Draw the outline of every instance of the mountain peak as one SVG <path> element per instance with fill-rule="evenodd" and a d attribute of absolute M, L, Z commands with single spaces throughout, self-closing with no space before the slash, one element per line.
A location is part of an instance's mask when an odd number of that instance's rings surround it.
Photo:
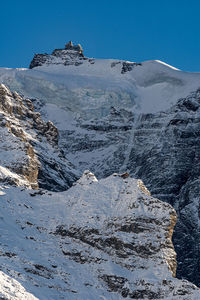
<path fill-rule="evenodd" d="M 81 60 L 85 59 L 84 55 L 83 54 L 83 49 L 81 45 L 80 44 L 74 45 L 73 45 L 72 41 L 69 41 L 69 42 L 65 44 L 65 48 L 60 49 L 56 49 L 51 53 L 53 54 L 35 54 L 33 59 L 29 67 L 31 69 L 39 66 L 48 65 L 78 65 L 82 64 Z"/>

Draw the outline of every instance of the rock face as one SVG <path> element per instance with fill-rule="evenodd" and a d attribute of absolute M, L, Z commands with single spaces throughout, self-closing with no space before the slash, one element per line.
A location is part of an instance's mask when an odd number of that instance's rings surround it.
<path fill-rule="evenodd" d="M 171 239 L 176 217 L 175 211 L 170 205 L 152 197 L 141 180 L 131 179 L 127 173 L 121 175 L 115 174 L 107 178 L 98 181 L 92 173 L 85 171 L 82 177 L 67 191 L 60 193 L 44 193 L 21 191 L 17 188 L 3 189 L 0 205 L 2 215 L 0 219 L 1 239 L 8 242 L 0 245 L 1 265 L 2 271 L 13 277 L 19 282 L 32 294 L 40 300 L 53 299 L 90 299 L 109 299 L 116 300 L 125 298 L 130 299 L 149 299 L 198 300 L 200 296 L 200 290 L 188 281 L 174 278 L 176 273 L 176 256 Z"/>
<path fill-rule="evenodd" d="M 1 84 L 0 87 L 0 130 L 1 142 L 0 147 L 1 151 L 0 160 L 0 182 L 30 187 L 36 189 L 39 187 L 44 187 L 55 190 L 65 189 L 69 187 L 75 179 L 76 177 L 73 173 L 73 169 L 59 150 L 58 143 L 58 133 L 57 129 L 52 122 L 44 122 L 38 112 L 35 112 L 32 102 L 28 99 L 24 99 L 16 93 L 12 93 L 7 87 Z"/>
<path fill-rule="evenodd" d="M 47 54 L 36 54 L 31 62 L 29 69 L 30 68 L 31 69 L 39 66 L 46 65 L 65 65 L 65 66 L 69 65 L 73 65 L 77 66 L 81 64 L 84 59 L 86 59 L 83 54 L 83 50 L 80 44 L 76 45 L 74 45 L 70 42 L 66 44 L 64 49 L 55 49 L 52 53 L 51 55 Z"/>
<path fill-rule="evenodd" d="M 174 240 L 178 263 L 177 274 L 178 278 L 185 278 L 199 285 L 199 250 L 200 246 L 199 235 L 199 176 L 200 172 L 199 163 L 199 99 L 200 74 L 180 71 L 160 61 L 150 61 L 139 63 L 116 60 L 109 60 L 89 59 L 82 57 L 81 48 L 68 43 L 64 49 L 59 50 L 53 55 L 44 55 L 44 61 L 33 63 L 33 69 L 0 69 L 0 81 L 6 83 L 12 91 L 16 90 L 30 98 L 37 98 L 37 103 L 44 103 L 38 109 L 44 119 L 53 121 L 59 132 L 59 137 L 54 139 L 60 150 L 62 157 L 73 164 L 78 174 L 88 168 L 100 178 L 104 178 L 115 172 L 128 172 L 136 178 L 141 178 L 154 196 L 173 205 L 178 215 L 178 221 L 175 229 Z M 65 185 L 69 173 L 63 172 L 64 166 L 60 169 L 60 162 L 56 166 L 56 175 L 48 169 L 55 169 L 54 163 L 57 159 L 52 162 L 44 152 L 40 157 L 43 168 L 38 170 L 40 186 L 49 189 L 64 189 L 70 185 L 72 181 L 70 176 L 70 184 Z M 62 178 L 66 177 L 62 184 L 57 185 L 58 177 Z"/>
<path fill-rule="evenodd" d="M 178 213 L 178 222 L 175 230 L 174 239 L 175 246 L 177 253 L 178 264 L 177 277 L 186 278 L 199 285 L 200 275 L 198 271 L 200 266 L 199 261 L 199 221 L 199 198 L 200 194 L 199 183 L 200 166 L 199 163 L 199 151 L 200 133 L 199 129 L 200 115 L 200 91 L 198 90 L 187 97 L 179 100 L 176 105 L 164 113 L 143 117 L 137 127 L 135 134 L 135 146 L 132 148 L 128 164 L 128 167 L 132 166 L 132 171 L 136 163 L 138 168 L 137 175 L 144 180 L 145 184 L 150 188 L 152 194 L 162 200 L 167 201 L 173 205 Z M 138 149 L 145 143 L 145 151 L 141 154 Z"/>
<path fill-rule="evenodd" d="M 29 68 L 32 69 L 36 67 L 47 66 L 59 65 L 63 66 L 78 66 L 82 65 L 85 60 L 91 64 L 95 64 L 95 60 L 94 59 L 90 59 L 84 56 L 83 53 L 83 49 L 81 45 L 80 44 L 76 45 L 74 45 L 70 40 L 70 42 L 66 44 L 64 49 L 56 49 L 51 53 L 53 54 L 35 54 L 32 61 L 31 62 Z M 119 61 L 115 62 L 111 62 L 111 68 L 113 68 L 117 65 L 119 64 L 121 68 L 121 74 L 125 74 L 125 73 L 130 71 L 134 68 L 138 66 L 142 66 L 142 63 L 138 63 L 125 61 Z"/>
<path fill-rule="evenodd" d="M 86 121 L 82 119 L 78 120 L 73 130 L 60 130 L 60 138 L 59 142 L 60 146 L 64 151 L 67 157 L 74 161 L 77 168 L 81 169 L 87 166 L 101 178 L 107 176 L 116 171 L 128 172 L 137 178 L 141 178 L 154 196 L 173 205 L 178 213 L 178 222 L 175 229 L 174 240 L 178 263 L 177 276 L 180 278 L 186 278 L 198 285 L 200 279 L 197 270 L 199 270 L 199 246 L 200 242 L 198 237 L 200 232 L 199 223 L 199 200 L 200 195 L 199 184 L 200 164 L 199 166 L 200 133 L 199 129 L 200 113 L 200 93 L 198 89 L 196 92 L 192 93 L 187 97 L 181 99 L 167 111 L 154 114 L 135 114 L 127 110 L 111 108 L 110 113 L 107 117 Z"/>

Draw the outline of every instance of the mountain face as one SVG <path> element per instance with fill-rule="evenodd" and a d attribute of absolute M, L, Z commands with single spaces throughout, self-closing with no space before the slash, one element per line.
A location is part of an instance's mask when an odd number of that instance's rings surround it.
<path fill-rule="evenodd" d="M 55 49 L 52 53 L 51 55 L 47 54 L 36 54 L 31 62 L 30 67 L 30 69 L 40 66 L 44 65 L 65 65 L 63 66 L 73 65 L 78 66 L 83 63 L 80 61 L 88 59 L 84 57 L 82 47 L 79 45 L 73 45 L 71 41 L 65 45 L 65 49 Z"/>
<path fill-rule="evenodd" d="M 199 181 L 200 167 L 199 163 L 200 135 L 199 127 L 200 117 L 200 73 L 183 72 L 159 61 L 150 61 L 139 63 L 116 60 L 104 60 L 84 57 L 81 45 L 74 45 L 70 42 L 62 49 L 55 49 L 52 54 L 35 54 L 29 69 L 10 69 L 0 68 L 0 80 L 2 84 L 0 89 L 1 111 L 2 115 L 0 131 L 3 141 L 0 145 L 2 156 L 0 160 L 1 182 L 35 188 L 41 188 L 54 192 L 67 190 L 86 169 L 92 170 L 98 178 L 103 180 L 115 172 L 120 173 L 128 172 L 134 178 L 142 179 L 152 195 L 172 205 L 176 210 L 178 218 L 173 237 L 173 241 L 177 255 L 177 278 L 186 279 L 200 286 L 199 237 L 199 200 L 200 196 Z M 108 288 L 121 279 L 116 278 L 107 280 Z M 79 242 L 81 237 L 72 232 L 67 234 Z M 68 231 L 63 224 L 60 224 L 60 233 Z M 133 290 L 129 289 L 127 297 L 131 298 Z M 138 294 L 138 299 L 151 296 Z M 78 254 L 69 256 L 77 259 Z M 114 288 L 118 294 L 120 288 Z"/>
<path fill-rule="evenodd" d="M 187 281 L 174 278 L 176 271 L 176 256 L 171 240 L 173 230 L 176 220 L 176 212 L 170 205 L 152 197 L 141 181 L 129 177 L 127 173 L 122 175 L 114 174 L 98 181 L 92 173 L 86 171 L 80 179 L 68 190 L 64 192 L 33 192 L 29 190 L 22 191 L 18 188 L 2 188 L 0 206 L 3 213 L 0 219 L 1 225 L 1 240 L 5 242 L 0 245 L 2 275 L 9 279 L 0 291 L 2 299 L 38 299 L 42 300 L 51 299 L 117 299 L 192 299 L 197 300 L 200 296 L 200 290 L 195 286 Z M 10 287 L 10 277 L 16 277 L 11 288 Z M 13 296 L 9 297 L 9 290 L 13 290 Z M 24 298 L 20 298 L 22 293 L 26 294 Z M 20 281 L 24 288 L 16 282 Z"/>
<path fill-rule="evenodd" d="M 0 83 L 0 130 L 1 140 L 0 147 L 1 151 L 0 160 L 0 179 L 2 183 L 11 184 L 36 189 L 39 187 L 46 188 L 50 190 L 65 190 L 70 187 L 76 178 L 76 172 L 73 172 L 73 166 L 67 161 L 58 145 L 58 131 L 51 121 L 47 122 L 43 121 L 39 112 L 35 112 L 32 100 L 23 98 L 15 92 L 13 93 L 4 85 Z"/>

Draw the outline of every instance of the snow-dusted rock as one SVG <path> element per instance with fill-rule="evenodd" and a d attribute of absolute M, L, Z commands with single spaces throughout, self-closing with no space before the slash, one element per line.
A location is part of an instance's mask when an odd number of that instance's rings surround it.
<path fill-rule="evenodd" d="M 47 54 L 36 54 L 31 62 L 30 67 L 30 69 L 40 66 L 47 65 L 62 65 L 66 66 L 71 65 L 78 66 L 83 63 L 81 62 L 88 59 L 84 57 L 82 47 L 79 45 L 74 45 L 70 42 L 66 44 L 64 49 L 55 49 L 52 53 L 51 55 Z"/>
<path fill-rule="evenodd" d="M 58 146 L 58 131 L 51 121 L 46 122 L 42 120 L 40 113 L 34 111 L 33 103 L 28 99 L 24 99 L 18 93 L 13 93 L 4 85 L 0 83 L 0 135 L 1 139 L 0 148 L 0 182 L 19 185 L 27 187 L 38 188 L 38 186 L 43 187 L 47 187 L 54 190 L 67 189 L 77 177 L 73 172 L 73 168 L 63 155 Z"/>
<path fill-rule="evenodd" d="M 117 300 L 125 298 L 130 299 L 149 299 L 198 300 L 200 296 L 200 290 L 195 286 L 187 281 L 174 278 L 176 271 L 176 256 L 171 239 L 176 219 L 176 212 L 170 205 L 152 197 L 141 181 L 129 177 L 127 173 L 122 175 L 114 174 L 107 178 L 98 181 L 92 173 L 86 171 L 80 179 L 67 191 L 41 195 L 40 192 L 21 191 L 17 188 L 4 189 L 5 195 L 1 195 L 0 208 L 1 214 L 0 218 L 1 238 L 0 250 L 2 271 L 12 277 L 23 285 L 25 289 L 40 300 L 78 299 L 85 300 L 102 299 Z M 3 287 L 0 280 L 0 292 Z M 13 299 L 24 299 L 19 296 Z"/>
<path fill-rule="evenodd" d="M 114 172 L 123 172 L 127 171 L 133 176 L 137 178 L 141 178 L 154 196 L 173 205 L 178 213 L 178 222 L 175 229 L 174 240 L 175 247 L 178 255 L 178 265 L 177 274 L 179 278 L 186 278 L 198 285 L 200 281 L 199 264 L 199 252 L 200 246 L 199 236 L 200 232 L 199 221 L 199 201 L 200 193 L 199 184 L 200 164 L 199 166 L 200 133 L 199 129 L 200 123 L 200 96 L 199 89 L 186 97 L 178 100 L 176 105 L 165 111 L 156 113 L 146 114 L 136 114 L 130 110 L 111 108 L 108 116 L 101 118 L 97 118 L 86 120 L 79 118 L 69 130 L 61 126 L 59 144 L 64 151 L 66 156 L 75 164 L 76 168 L 82 171 L 87 167 L 101 178 L 109 175 Z"/>
<path fill-rule="evenodd" d="M 149 61 L 138 63 L 115 60 L 88 59 L 82 56 L 80 47 L 75 49 L 71 44 L 64 49 L 53 51 L 54 55 L 44 55 L 44 60 L 35 65 L 33 69 L 0 69 L 0 82 L 5 83 L 12 91 L 16 90 L 28 97 L 40 99 L 36 102 L 45 121 L 51 120 L 59 130 L 58 146 L 61 150 L 63 155 L 72 163 L 79 174 L 88 168 L 99 178 L 103 178 L 115 172 L 128 172 L 132 175 L 143 180 L 153 195 L 174 205 L 177 211 L 179 220 L 175 229 L 174 242 L 177 252 L 178 264 L 177 275 L 181 278 L 186 278 L 199 285 L 200 279 L 200 272 L 199 251 L 200 247 L 199 234 L 199 176 L 200 172 L 199 163 L 199 99 L 200 73 L 183 72 L 160 61 Z M 58 159 L 52 160 L 42 155 L 39 159 L 43 166 L 42 179 L 41 183 L 44 188 L 53 189 L 62 186 L 62 190 L 66 188 L 65 182 L 69 174 L 60 170 L 60 161 L 56 166 L 56 174 L 48 170 L 55 168 L 54 162 Z M 57 185 L 58 177 L 66 178 Z M 74 177 L 70 175 L 70 185 Z"/>

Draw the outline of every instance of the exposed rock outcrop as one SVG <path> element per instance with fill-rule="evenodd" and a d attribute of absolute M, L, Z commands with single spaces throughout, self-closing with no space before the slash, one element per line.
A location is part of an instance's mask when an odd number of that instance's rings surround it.
<path fill-rule="evenodd" d="M 64 49 L 56 49 L 51 53 L 53 54 L 36 54 L 31 62 L 29 69 L 30 68 L 31 69 L 39 66 L 48 65 L 65 65 L 65 66 L 69 65 L 73 65 L 77 66 L 81 64 L 82 64 L 83 60 L 87 60 L 87 58 L 85 58 L 83 54 L 83 50 L 80 44 L 76 45 L 73 45 L 71 41 L 70 42 L 66 44 Z"/>
<path fill-rule="evenodd" d="M 3 271 L 28 287 L 29 292 L 33 294 L 41 300 L 52 299 L 68 299 L 72 300 L 81 299 L 108 299 L 117 300 L 125 298 L 129 299 L 198 300 L 200 296 L 200 290 L 194 285 L 185 280 L 176 280 L 176 256 L 171 238 L 176 219 L 176 212 L 170 205 L 152 197 L 142 182 L 133 178 L 116 174 L 98 181 L 92 172 L 86 171 L 80 179 L 67 191 L 60 193 L 44 193 L 21 191 L 16 188 L 4 189 L 1 196 L 0 209 L 3 217 L 0 218 L 0 227 L 4 229 L 1 234 L 1 241 L 6 241 L 9 233 L 9 243 L 0 245 L 1 267 Z M 10 220 L 5 222 L 5 218 Z"/>
<path fill-rule="evenodd" d="M 100 177 L 107 176 L 116 171 L 120 171 L 125 172 L 127 169 L 131 175 L 143 179 L 153 196 L 168 202 L 174 206 L 177 211 L 179 217 L 174 236 L 174 242 L 178 257 L 178 265 L 177 274 L 179 278 L 185 278 L 193 282 L 198 285 L 200 279 L 199 274 L 200 263 L 198 258 L 200 246 L 199 235 L 200 231 L 199 226 L 199 200 L 200 195 L 199 182 L 200 167 L 199 163 L 200 135 L 199 127 L 200 119 L 200 92 L 198 90 L 185 98 L 180 99 L 176 104 L 166 111 L 153 114 L 135 114 L 129 110 L 112 108 L 108 116 L 100 119 L 94 119 L 87 121 L 80 118 L 77 123 L 77 130 L 74 126 L 74 131 L 60 130 L 60 145 L 67 156 L 76 157 L 77 168 L 84 168 L 86 165 Z M 96 159 L 88 160 L 87 157 L 92 157 Z"/>
<path fill-rule="evenodd" d="M 68 188 L 77 177 L 73 174 L 73 168 L 62 154 L 58 146 L 58 130 L 51 121 L 46 122 L 42 120 L 40 113 L 34 111 L 33 103 L 28 99 L 22 98 L 19 94 L 11 92 L 5 85 L 1 84 L 0 87 L 0 130 L 1 142 L 0 147 L 1 151 L 0 160 L 0 181 L 6 183 L 20 185 L 37 189 L 38 186 L 56 190 Z M 54 183 L 54 188 L 52 185 L 51 178 Z M 48 173 L 48 177 L 44 174 Z"/>
<path fill-rule="evenodd" d="M 134 67 L 141 66 L 142 66 L 142 63 L 127 62 L 123 62 L 122 64 L 122 68 L 121 73 L 123 74 L 127 72 L 132 71 Z"/>

